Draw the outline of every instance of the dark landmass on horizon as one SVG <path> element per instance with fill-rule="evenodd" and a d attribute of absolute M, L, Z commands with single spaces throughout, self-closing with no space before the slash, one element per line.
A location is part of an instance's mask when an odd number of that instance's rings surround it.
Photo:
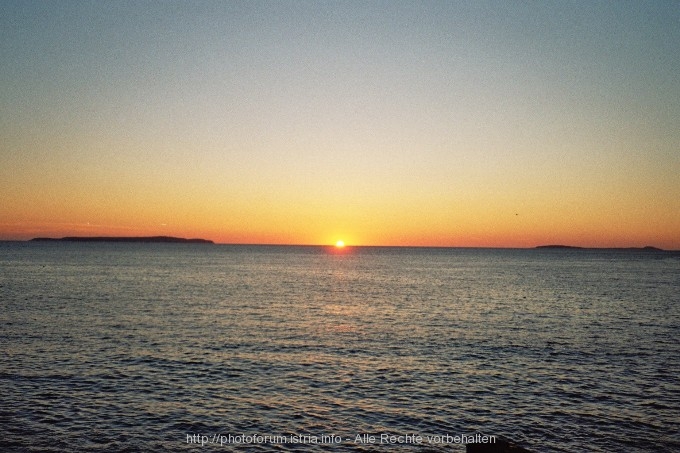
<path fill-rule="evenodd" d="M 534 247 L 537 249 L 583 249 L 583 247 L 574 246 L 562 245 L 542 245 Z"/>
<path fill-rule="evenodd" d="M 167 236 L 152 236 L 150 237 L 72 237 L 54 238 L 40 237 L 31 239 L 30 241 L 54 241 L 77 242 L 104 242 L 147 243 L 195 243 L 214 244 L 214 242 L 210 240 L 195 238 L 190 239 Z"/>
<path fill-rule="evenodd" d="M 601 248 L 583 247 L 564 245 L 542 245 L 534 248 L 538 249 L 556 249 L 579 250 L 612 250 L 635 251 L 666 251 L 656 247 L 651 246 L 639 247 L 627 247 Z"/>

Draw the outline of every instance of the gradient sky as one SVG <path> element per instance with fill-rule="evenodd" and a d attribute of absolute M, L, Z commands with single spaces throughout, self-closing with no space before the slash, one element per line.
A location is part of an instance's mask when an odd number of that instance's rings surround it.
<path fill-rule="evenodd" d="M 26 239 L 37 236 L 94 235 L 169 235 L 206 238 L 225 243 L 329 244 L 341 239 L 351 245 L 412 245 L 521 247 L 555 243 L 585 246 L 656 246 L 680 250 L 680 1 L 481 2 L 319 1 L 224 2 L 3 1 L 0 16 L 0 239 Z"/>

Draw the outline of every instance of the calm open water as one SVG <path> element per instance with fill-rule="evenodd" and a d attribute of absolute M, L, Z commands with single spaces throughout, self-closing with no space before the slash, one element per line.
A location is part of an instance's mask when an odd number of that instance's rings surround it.
<path fill-rule="evenodd" d="M 253 450 L 417 451 L 429 446 L 427 436 L 484 434 L 508 437 L 537 452 L 629 452 L 680 451 L 680 254 L 670 252 L 375 248 L 347 249 L 343 254 L 321 247 L 233 246 L 174 244 L 5 243 L 0 243 L 0 451 L 232 451 L 238 444 L 220 445 L 229 436 L 305 436 L 296 443 L 258 443 L 246 445 Z M 422 444 L 380 445 L 380 434 L 423 436 Z M 361 445 L 356 435 L 376 435 L 376 444 Z M 436 450 L 463 451 L 461 444 L 436 445 Z M 326 445 L 309 444 L 325 435 Z"/>

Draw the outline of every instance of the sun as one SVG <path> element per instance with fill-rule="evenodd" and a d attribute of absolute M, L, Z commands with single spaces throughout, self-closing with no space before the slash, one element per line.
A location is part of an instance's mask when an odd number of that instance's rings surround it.
<path fill-rule="evenodd" d="M 343 248 L 345 245 L 344 241 L 340 240 L 339 240 L 335 243 L 335 247 L 339 248 Z"/>

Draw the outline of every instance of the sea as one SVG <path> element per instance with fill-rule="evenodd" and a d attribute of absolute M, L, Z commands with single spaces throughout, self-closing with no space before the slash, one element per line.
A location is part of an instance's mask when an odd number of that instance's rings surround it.
<path fill-rule="evenodd" d="M 0 452 L 373 451 L 465 451 L 465 443 L 509 439 L 533 452 L 680 452 L 680 253 L 648 250 L 505 249 L 276 246 L 136 243 L 0 242 Z"/>

